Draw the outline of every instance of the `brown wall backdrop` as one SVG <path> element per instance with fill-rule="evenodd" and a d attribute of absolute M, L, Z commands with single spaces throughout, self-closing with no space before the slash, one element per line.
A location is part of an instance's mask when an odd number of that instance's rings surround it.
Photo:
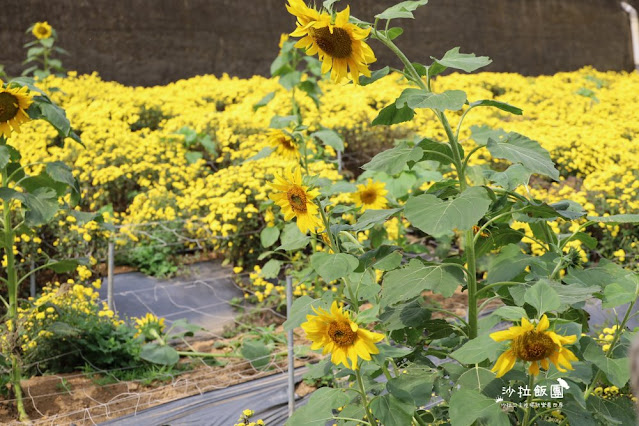
<path fill-rule="evenodd" d="M 281 0 L 0 0 L 0 64 L 4 64 L 11 75 L 19 75 L 26 53 L 21 45 L 33 38 L 23 32 L 34 22 L 46 20 L 58 30 L 60 46 L 70 51 L 71 56 L 62 58 L 66 68 L 85 73 L 96 71 L 106 80 L 114 80 L 131 85 L 154 85 L 202 74 L 228 74 L 246 77 L 256 74 L 268 75 L 270 63 L 277 54 L 280 33 L 294 30 L 294 18 L 287 13 Z M 494 62 L 487 70 L 516 72 L 528 75 L 549 74 L 591 65 L 600 70 L 633 70 L 629 20 L 616 0 L 433 0 L 426 6 L 417 10 L 415 20 L 401 20 L 405 32 L 397 41 L 412 60 L 428 61 L 429 56 L 440 56 L 451 47 L 460 46 L 462 51 L 491 56 Z M 352 0 L 352 13 L 365 21 L 399 0 Z M 381 45 L 371 42 L 381 64 L 398 63 Z M 639 0 L 630 0 L 636 7 Z"/>

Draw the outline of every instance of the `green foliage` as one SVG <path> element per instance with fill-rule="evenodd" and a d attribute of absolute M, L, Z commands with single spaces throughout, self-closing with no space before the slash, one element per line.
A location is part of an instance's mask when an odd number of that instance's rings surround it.
<path fill-rule="evenodd" d="M 35 348 L 27 352 L 27 359 L 33 360 L 37 369 L 29 372 L 41 372 L 56 373 L 71 372 L 88 365 L 95 369 L 102 369 L 106 370 L 132 367 L 139 363 L 140 342 L 134 338 L 135 330 L 128 326 L 119 324 L 105 316 L 99 316 L 99 306 L 89 307 L 88 313 L 74 309 L 70 306 L 56 306 L 59 320 L 43 329 L 35 328 L 30 335 L 32 340 L 37 339 L 38 343 Z M 53 334 L 47 338 L 38 338 L 38 333 L 42 330 Z"/>
<path fill-rule="evenodd" d="M 184 146 L 188 151 L 185 155 L 188 162 L 192 164 L 202 159 L 206 161 L 213 161 L 217 156 L 217 147 L 216 143 L 209 134 L 203 133 L 197 133 L 194 129 L 184 126 L 175 133 L 184 136 Z"/>
<path fill-rule="evenodd" d="M 152 242 L 148 245 L 139 245 L 130 250 L 127 254 L 127 258 L 122 261 L 134 266 L 147 275 L 162 277 L 168 277 L 173 275 L 177 272 L 178 268 L 172 259 L 175 253 L 173 247 L 162 245 Z"/>

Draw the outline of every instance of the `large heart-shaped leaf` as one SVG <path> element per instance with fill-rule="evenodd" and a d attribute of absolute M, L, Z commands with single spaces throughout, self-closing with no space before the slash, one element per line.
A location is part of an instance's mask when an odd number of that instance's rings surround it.
<path fill-rule="evenodd" d="M 381 302 L 385 307 L 414 298 L 426 290 L 430 290 L 448 297 L 452 296 L 456 288 L 461 284 L 463 277 L 458 268 L 444 265 L 427 265 L 418 259 L 411 259 L 407 266 L 387 273 L 383 281 Z"/>
<path fill-rule="evenodd" d="M 468 230 L 480 220 L 488 210 L 491 201 L 485 189 L 481 187 L 471 187 L 462 192 L 458 197 L 448 201 L 444 201 L 431 194 L 426 194 L 411 198 L 405 205 L 405 215 L 410 222 L 421 230 L 435 237 L 440 237 L 447 234 L 451 234 L 454 229 L 462 230 Z"/>
<path fill-rule="evenodd" d="M 515 163 L 519 163 L 532 172 L 551 177 L 554 181 L 559 179 L 559 173 L 551 159 L 548 151 L 541 147 L 539 143 L 515 132 L 509 134 L 506 139 L 498 141 L 491 139 L 488 140 L 487 147 L 493 157 L 501 159 L 505 159 Z"/>

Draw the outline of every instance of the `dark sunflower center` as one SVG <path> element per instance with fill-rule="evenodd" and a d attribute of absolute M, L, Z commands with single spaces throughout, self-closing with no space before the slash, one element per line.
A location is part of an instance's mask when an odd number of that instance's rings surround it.
<path fill-rule="evenodd" d="M 16 116 L 19 110 L 18 104 L 18 100 L 15 96 L 10 93 L 6 92 L 2 92 L 0 95 L 0 122 L 7 122 L 12 119 Z"/>
<path fill-rule="evenodd" d="M 295 150 L 295 148 L 292 142 L 289 138 L 283 137 L 281 137 L 279 141 L 283 148 L 286 150 L 290 151 Z"/>
<path fill-rule="evenodd" d="M 325 53 L 334 58 L 346 58 L 350 56 L 352 52 L 352 40 L 348 32 L 341 28 L 333 28 L 332 34 L 327 26 L 319 29 L 313 29 L 312 35 L 315 42 Z"/>
<path fill-rule="evenodd" d="M 305 191 L 301 188 L 296 186 L 290 188 L 287 192 L 287 196 L 289 203 L 294 211 L 298 213 L 305 213 L 307 210 L 307 205 L 306 207 L 307 200 Z"/>
<path fill-rule="evenodd" d="M 363 191 L 360 196 L 363 203 L 366 204 L 373 204 L 375 201 L 377 197 L 377 192 L 373 189 L 368 189 L 364 191 Z"/>
<path fill-rule="evenodd" d="M 38 33 L 42 35 L 46 35 L 48 31 L 47 30 L 45 27 L 39 27 L 37 30 Z"/>
<path fill-rule="evenodd" d="M 527 361 L 538 361 L 549 357 L 556 349 L 556 345 L 548 335 L 542 332 L 530 331 L 515 339 L 513 343 L 513 348 L 517 357 L 522 360 Z"/>
<path fill-rule="evenodd" d="M 352 331 L 349 323 L 345 322 L 332 322 L 329 326 L 328 334 L 333 342 L 340 346 L 345 346 L 352 345 L 355 340 L 357 333 Z"/>

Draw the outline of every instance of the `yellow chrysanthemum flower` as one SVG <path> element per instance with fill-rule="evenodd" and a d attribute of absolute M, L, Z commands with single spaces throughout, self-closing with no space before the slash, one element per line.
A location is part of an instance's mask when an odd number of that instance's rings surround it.
<path fill-rule="evenodd" d="M 366 184 L 357 185 L 357 191 L 352 194 L 353 202 L 364 211 L 368 209 L 383 209 L 387 207 L 387 201 L 385 197 L 388 192 L 385 188 L 385 183 L 381 182 L 374 182 L 369 178 Z"/>
<path fill-rule="evenodd" d="M 52 33 L 52 28 L 48 23 L 47 21 L 43 22 L 37 22 L 34 26 L 32 30 L 32 34 L 38 39 L 45 39 L 51 37 Z"/>
<path fill-rule="evenodd" d="M 491 333 L 490 337 L 497 342 L 512 340 L 511 347 L 500 356 L 492 369 L 493 372 L 497 372 L 497 377 L 501 377 L 512 369 L 517 359 L 530 362 L 529 373 L 536 376 L 539 372 L 539 366 L 547 370 L 551 361 L 560 372 L 565 372 L 573 369 L 570 363 L 579 359 L 570 351 L 562 346 L 574 343 L 577 339 L 577 335 L 567 336 L 562 336 L 547 330 L 549 326 L 549 319 L 544 315 L 536 326 L 523 317 L 520 326 L 513 326 L 506 330 Z"/>
<path fill-rule="evenodd" d="M 350 313 L 342 310 L 334 300 L 331 307 L 330 313 L 320 308 L 313 310 L 317 315 L 306 315 L 307 322 L 301 324 L 302 329 L 306 332 L 307 336 L 313 343 L 311 349 L 316 350 L 322 348 L 324 354 L 331 353 L 331 361 L 337 365 L 341 363 L 348 368 L 358 369 L 358 357 L 364 360 L 371 360 L 371 354 L 376 354 L 380 352 L 375 344 L 385 338 L 383 334 L 372 332 L 360 327 L 350 319 Z"/>
<path fill-rule="evenodd" d="M 283 131 L 279 129 L 270 129 L 268 135 L 268 141 L 271 146 L 275 148 L 277 153 L 284 157 L 292 160 L 296 160 L 299 156 L 299 152 L 297 148 L 296 144 L 292 137 L 287 134 Z"/>
<path fill-rule="evenodd" d="M 306 49 L 308 56 L 317 54 L 322 62 L 322 74 L 331 71 L 332 81 L 339 82 L 349 75 L 354 83 L 358 85 L 360 73 L 366 76 L 371 76 L 367 65 L 376 61 L 375 55 L 369 45 L 363 41 L 370 35 L 371 28 L 363 29 L 349 22 L 350 6 L 336 14 L 334 23 L 332 17 L 325 13 L 320 14 L 315 10 L 307 8 L 301 0 L 288 0 L 292 3 L 287 10 L 298 18 L 296 30 L 290 34 L 295 37 L 301 37 L 294 47 Z"/>
<path fill-rule="evenodd" d="M 6 138 L 10 137 L 12 130 L 19 134 L 19 125 L 31 120 L 26 111 L 33 102 L 31 93 L 26 86 L 18 87 L 5 87 L 0 79 L 0 134 Z"/>
<path fill-rule="evenodd" d="M 291 170 L 286 170 L 283 176 L 275 176 L 275 182 L 269 185 L 279 192 L 270 194 L 269 198 L 281 207 L 285 220 L 290 220 L 296 217 L 298 228 L 304 233 L 310 231 L 315 232 L 319 232 L 325 228 L 318 215 L 320 209 L 311 201 L 319 195 L 318 189 L 309 190 L 308 187 L 303 185 L 301 172 L 299 168 Z"/>

